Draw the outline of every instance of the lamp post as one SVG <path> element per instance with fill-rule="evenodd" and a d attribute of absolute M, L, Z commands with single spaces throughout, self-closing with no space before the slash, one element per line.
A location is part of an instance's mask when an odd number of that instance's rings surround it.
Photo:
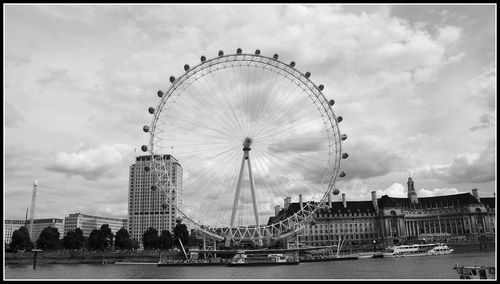
<path fill-rule="evenodd" d="M 373 240 L 373 251 L 376 252 L 376 240 Z"/>

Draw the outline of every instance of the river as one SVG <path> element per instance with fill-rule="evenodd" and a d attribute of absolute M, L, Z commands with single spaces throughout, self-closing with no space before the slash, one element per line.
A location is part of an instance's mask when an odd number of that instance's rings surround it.
<path fill-rule="evenodd" d="M 481 251 L 472 253 L 455 253 L 450 255 L 395 258 L 364 259 L 326 262 L 301 263 L 297 265 L 236 267 L 216 266 L 181 267 L 158 267 L 154 264 L 130 264 L 126 265 L 112 264 L 38 264 L 35 270 L 31 265 L 5 265 L 5 279 L 453 279 L 458 279 L 458 275 L 452 267 L 456 264 L 465 265 L 496 265 L 495 251 Z"/>

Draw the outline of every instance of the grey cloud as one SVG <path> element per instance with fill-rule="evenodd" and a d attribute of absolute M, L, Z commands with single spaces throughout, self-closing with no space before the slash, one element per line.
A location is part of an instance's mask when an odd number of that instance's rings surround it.
<path fill-rule="evenodd" d="M 479 120 L 479 123 L 478 123 L 469 129 L 472 131 L 474 131 L 478 130 L 492 127 L 495 125 L 494 120 L 494 116 L 491 114 L 487 113 L 487 114 L 482 115 Z"/>
<path fill-rule="evenodd" d="M 378 142 L 366 140 L 358 140 L 344 149 L 350 154 L 347 160 L 342 160 L 341 167 L 346 173 L 346 180 L 357 178 L 366 179 L 385 175 L 396 169 L 403 164 L 404 160 L 401 156 L 396 153 L 389 147 L 383 145 Z"/>
<path fill-rule="evenodd" d="M 36 80 L 36 82 L 43 86 L 46 86 L 54 82 L 59 81 L 64 81 L 69 80 L 68 71 L 65 69 L 50 69 L 45 76 Z"/>
<path fill-rule="evenodd" d="M 5 126 L 11 128 L 17 127 L 26 121 L 22 114 L 18 110 L 15 105 L 14 105 L 10 103 L 6 102 L 4 107 L 5 109 Z"/>
<path fill-rule="evenodd" d="M 465 183 L 481 183 L 490 182 L 495 179 L 495 145 L 494 140 L 489 140 L 486 146 L 481 153 L 466 153 L 458 154 L 451 163 L 444 165 L 428 166 L 417 170 L 419 175 L 425 178 L 441 179 L 454 184 Z"/>
<path fill-rule="evenodd" d="M 24 65 L 30 63 L 31 61 L 31 60 L 30 56 L 26 55 L 14 54 L 8 54 L 5 56 L 6 64 L 10 64 L 16 66 Z"/>

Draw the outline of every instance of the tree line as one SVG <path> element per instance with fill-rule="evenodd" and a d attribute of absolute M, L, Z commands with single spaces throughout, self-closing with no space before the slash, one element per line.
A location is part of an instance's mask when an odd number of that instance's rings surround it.
<path fill-rule="evenodd" d="M 58 229 L 53 227 L 48 227 L 44 228 L 35 242 L 31 241 L 28 230 L 24 225 L 13 232 L 11 242 L 8 244 L 11 251 L 30 251 L 35 247 L 44 250 L 63 250 L 61 249 L 74 250 L 105 251 L 124 250 L 137 250 L 140 246 L 138 240 L 130 237 L 129 232 L 123 227 L 113 234 L 108 224 L 104 224 L 98 229 L 94 229 L 88 237 L 84 237 L 82 229 L 78 228 L 67 232 L 65 236 L 61 239 Z M 153 250 L 157 249 L 166 250 L 177 248 L 181 249 L 181 242 L 184 247 L 197 244 L 194 234 L 189 234 L 188 230 L 185 224 L 178 223 L 173 230 L 173 234 L 167 230 L 162 230 L 160 234 L 157 229 L 152 227 L 148 228 L 142 235 L 142 243 L 145 250 Z"/>

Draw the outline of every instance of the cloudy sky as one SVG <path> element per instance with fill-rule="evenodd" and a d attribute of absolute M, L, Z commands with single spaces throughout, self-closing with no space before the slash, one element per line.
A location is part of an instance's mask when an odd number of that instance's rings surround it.
<path fill-rule="evenodd" d="M 36 218 L 63 217 L 75 212 L 121 217 L 127 217 L 128 171 L 141 145 L 149 143 L 148 137 L 141 129 L 152 122 L 146 108 L 158 104 L 157 90 L 169 88 L 169 75 L 182 75 L 184 64 L 196 65 L 202 54 L 212 59 L 220 49 L 229 54 L 240 48 L 251 54 L 257 48 L 267 57 L 277 53 L 283 62 L 296 61 L 298 70 L 311 72 L 314 83 L 325 85 L 324 96 L 335 99 L 335 114 L 345 117 L 339 128 L 350 136 L 341 147 L 350 155 L 340 166 L 347 174 L 336 186 L 351 200 L 368 200 L 372 190 L 395 197 L 404 197 L 408 172 L 412 175 L 419 197 L 466 192 L 478 187 L 480 196 L 493 196 L 496 183 L 496 5 L 313 5 L 145 5 L 4 5 L 4 218 L 22 219 L 31 202 L 32 183 L 38 179 Z M 296 202 L 298 191 L 289 193 Z"/>

